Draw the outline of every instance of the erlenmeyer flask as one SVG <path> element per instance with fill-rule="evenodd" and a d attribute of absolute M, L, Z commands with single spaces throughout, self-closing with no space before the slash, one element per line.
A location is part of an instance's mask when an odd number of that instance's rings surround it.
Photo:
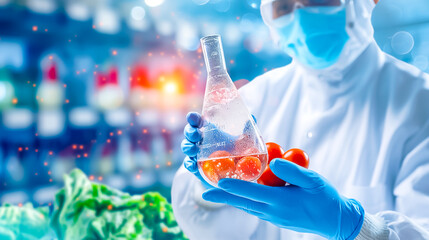
<path fill-rule="evenodd" d="M 221 43 L 221 39 L 219 35 L 212 35 L 201 39 L 202 46 L 208 75 L 204 100 L 202 113 L 204 121 L 203 127 L 201 128 L 203 139 L 200 143 L 200 149 L 197 158 L 200 173 L 212 186 L 217 186 L 217 182 L 223 178 L 234 178 L 249 181 L 254 181 L 259 178 L 266 166 L 267 162 L 267 150 L 253 118 L 249 112 L 227 72 Z"/>

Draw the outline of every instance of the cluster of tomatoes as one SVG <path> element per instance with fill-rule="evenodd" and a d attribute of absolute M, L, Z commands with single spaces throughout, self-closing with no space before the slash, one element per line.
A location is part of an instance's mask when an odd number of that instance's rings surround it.
<path fill-rule="evenodd" d="M 295 163 L 303 167 L 308 168 L 309 164 L 309 159 L 307 154 L 302 150 L 294 148 L 285 152 L 278 144 L 270 142 L 266 144 L 268 152 L 268 161 L 266 154 L 260 154 L 257 149 L 248 149 L 240 156 L 232 156 L 228 151 L 216 151 L 209 156 L 209 160 L 199 162 L 200 168 L 204 174 L 211 182 L 216 183 L 221 179 L 226 178 L 234 178 L 248 181 L 252 181 L 256 180 L 260 184 L 271 186 L 283 186 L 287 183 L 276 176 L 269 168 L 269 163 L 276 158 L 281 158 Z"/>
<path fill-rule="evenodd" d="M 199 163 L 201 168 L 205 175 L 211 182 L 216 183 L 221 179 L 226 178 L 233 178 L 240 179 L 248 181 L 252 181 L 256 179 L 260 174 L 262 170 L 262 164 L 259 158 L 262 155 L 255 154 L 241 157 L 233 156 L 227 151 L 216 151 L 209 156 L 209 160 L 203 161 Z"/>
<path fill-rule="evenodd" d="M 292 162 L 301 166 L 301 167 L 308 168 L 309 164 L 309 158 L 307 154 L 303 150 L 295 148 L 289 150 L 285 152 L 282 147 L 275 143 L 270 142 L 266 143 L 268 154 L 268 163 L 266 168 L 262 174 L 257 181 L 260 184 L 271 186 L 285 186 L 286 182 L 275 175 L 269 168 L 269 164 L 273 159 L 277 158 L 281 158 Z"/>

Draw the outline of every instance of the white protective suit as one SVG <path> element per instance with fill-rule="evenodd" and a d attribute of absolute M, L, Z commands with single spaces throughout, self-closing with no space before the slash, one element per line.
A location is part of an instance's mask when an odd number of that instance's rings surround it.
<path fill-rule="evenodd" d="M 294 61 L 290 65 L 266 73 L 240 89 L 240 93 L 251 112 L 256 118 L 264 140 L 278 143 L 286 149 L 297 147 L 306 151 L 310 157 L 310 168 L 327 178 L 342 195 L 360 201 L 366 212 L 363 226 L 357 239 L 429 239 L 429 76 L 419 70 L 380 51 L 372 36 L 373 32 L 370 19 L 374 4 L 372 0 L 356 0 L 347 3 L 348 31 L 350 38 L 336 64 L 324 70 L 311 70 Z M 180 226 L 191 240 L 238 240 L 317 239 L 322 237 L 310 234 L 299 233 L 277 227 L 235 208 L 228 206 L 211 205 L 201 199 L 202 188 L 199 180 L 182 167 L 175 176 L 172 192 L 172 202 L 175 215 Z"/>

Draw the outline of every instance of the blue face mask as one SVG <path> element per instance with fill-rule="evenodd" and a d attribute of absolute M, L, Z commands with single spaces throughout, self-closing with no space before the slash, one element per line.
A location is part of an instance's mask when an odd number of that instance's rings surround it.
<path fill-rule="evenodd" d="M 321 69 L 326 68 L 334 64 L 338 59 L 349 37 L 346 31 L 346 12 L 345 8 L 332 12 L 322 11 L 315 13 L 304 8 L 295 10 L 292 20 L 284 26 L 274 28 L 279 36 L 279 45 L 285 52 L 303 64 L 314 69 Z M 278 27 L 286 19 L 279 18 L 274 21 Z M 329 10 L 327 6 L 322 10 Z"/>

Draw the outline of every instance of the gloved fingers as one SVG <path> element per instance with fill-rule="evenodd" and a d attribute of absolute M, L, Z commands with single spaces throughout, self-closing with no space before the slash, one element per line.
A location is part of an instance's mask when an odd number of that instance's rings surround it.
<path fill-rule="evenodd" d="M 193 143 L 197 143 L 197 142 L 201 141 L 202 137 L 202 134 L 200 129 L 194 127 L 189 124 L 187 124 L 184 129 L 184 134 L 186 138 L 189 141 Z"/>
<path fill-rule="evenodd" d="M 190 142 L 186 139 L 183 139 L 181 145 L 182 152 L 186 155 L 190 157 L 196 157 L 198 152 L 199 152 L 199 147 L 194 143 Z"/>
<path fill-rule="evenodd" d="M 236 179 L 227 178 L 221 179 L 218 183 L 218 187 L 227 192 L 234 195 L 255 201 L 265 203 L 269 203 L 275 193 L 276 194 L 277 189 L 275 188 L 259 184 Z"/>
<path fill-rule="evenodd" d="M 285 181 L 293 185 L 309 189 L 320 187 L 324 184 L 324 180 L 320 176 L 320 175 L 313 171 L 309 170 L 289 161 L 282 159 L 278 158 L 274 159 L 270 162 L 270 168 L 275 175 Z"/>
<path fill-rule="evenodd" d="M 186 117 L 188 122 L 192 127 L 196 128 L 200 128 L 202 126 L 203 122 L 202 116 L 199 113 L 195 112 L 189 112 Z"/>
<path fill-rule="evenodd" d="M 224 191 L 221 189 L 212 189 L 203 193 L 202 197 L 207 201 L 209 201 L 219 203 L 227 204 L 234 207 L 244 209 L 242 210 L 263 213 L 267 212 L 268 205 L 264 203 L 254 201 L 234 195 Z"/>
<path fill-rule="evenodd" d="M 185 156 L 184 163 L 184 167 L 190 172 L 194 174 L 196 173 L 200 173 L 198 171 L 198 167 L 196 159 L 192 157 L 187 156 L 186 158 Z"/>

